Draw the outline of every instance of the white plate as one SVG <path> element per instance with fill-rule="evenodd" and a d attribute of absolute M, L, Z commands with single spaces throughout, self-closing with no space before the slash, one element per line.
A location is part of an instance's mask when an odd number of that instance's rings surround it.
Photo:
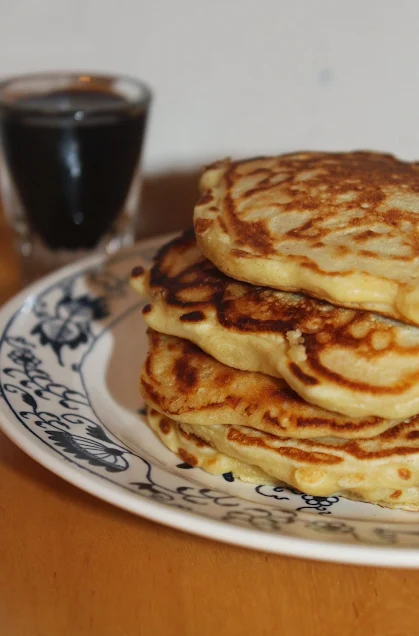
<path fill-rule="evenodd" d="M 282 488 L 257 487 L 231 480 L 231 474 L 214 477 L 182 463 L 159 442 L 145 424 L 138 389 L 138 377 L 146 346 L 145 327 L 141 318 L 142 300 L 131 291 L 128 282 L 131 269 L 136 264 L 149 264 L 155 250 L 163 242 L 161 238 L 143 242 L 109 260 L 96 257 L 66 268 L 34 285 L 9 303 L 0 313 L 0 398 L 0 425 L 5 434 L 34 459 L 69 482 L 115 505 L 158 522 L 206 537 L 261 550 L 323 560 L 404 567 L 419 567 L 419 513 L 395 511 L 333 497 L 313 497 Z"/>

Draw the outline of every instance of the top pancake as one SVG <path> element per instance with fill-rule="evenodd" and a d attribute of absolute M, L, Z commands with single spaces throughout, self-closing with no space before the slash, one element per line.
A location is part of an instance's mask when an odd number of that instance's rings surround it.
<path fill-rule="evenodd" d="M 403 419 L 419 413 L 419 329 L 367 312 L 344 309 L 310 297 L 259 287 L 236 281 L 223 274 L 201 254 L 192 234 L 186 234 L 161 249 L 150 272 L 136 269 L 133 273 L 132 284 L 137 290 L 150 296 L 153 304 L 144 307 L 143 314 L 148 325 L 159 332 L 188 339 L 221 362 L 236 369 L 260 372 L 282 378 L 302 397 L 313 404 L 354 417 L 378 416 L 388 419 Z"/>
<path fill-rule="evenodd" d="M 198 243 L 205 255 L 223 272 L 236 279 L 288 291 L 303 291 L 310 295 L 327 300 L 334 304 L 373 311 L 419 325 L 419 164 L 403 162 L 389 155 L 369 152 L 334 153 L 310 153 L 306 152 L 275 157 L 257 158 L 239 162 L 222 161 L 209 166 L 202 176 L 200 186 L 203 193 L 195 208 L 194 221 Z"/>

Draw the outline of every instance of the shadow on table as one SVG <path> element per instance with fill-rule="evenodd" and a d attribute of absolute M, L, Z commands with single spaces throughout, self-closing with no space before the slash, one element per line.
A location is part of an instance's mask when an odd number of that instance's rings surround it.
<path fill-rule="evenodd" d="M 137 233 L 139 238 L 161 233 L 165 233 L 186 228 L 192 224 L 193 207 L 198 197 L 198 183 L 201 166 L 197 166 L 184 171 L 170 171 L 148 175 L 144 180 L 142 192 L 142 201 Z"/>

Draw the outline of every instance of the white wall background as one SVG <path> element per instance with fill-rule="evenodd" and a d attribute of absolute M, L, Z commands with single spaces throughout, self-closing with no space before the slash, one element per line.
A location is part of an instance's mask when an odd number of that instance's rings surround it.
<path fill-rule="evenodd" d="M 129 73 L 146 79 L 156 93 L 147 143 L 146 160 L 148 171 L 187 167 L 218 156 L 268 153 L 299 148 L 337 149 L 370 148 L 390 150 L 407 157 L 419 157 L 419 1 L 412 0 L 0 0 L 0 75 L 29 71 L 75 68 Z"/>

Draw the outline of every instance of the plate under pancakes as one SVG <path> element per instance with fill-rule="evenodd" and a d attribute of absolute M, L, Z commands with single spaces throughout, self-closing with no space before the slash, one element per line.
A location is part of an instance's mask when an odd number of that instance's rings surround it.
<path fill-rule="evenodd" d="M 347 442 L 336 440 L 300 440 L 280 438 L 245 427 L 224 426 L 220 425 L 206 426 L 183 424 L 164 416 L 153 409 L 148 410 L 148 420 L 151 428 L 156 432 L 163 443 L 184 461 L 213 474 L 232 472 L 236 478 L 259 484 L 285 483 L 314 496 L 328 496 L 334 494 L 348 498 L 375 503 L 388 507 L 415 510 L 419 509 L 419 424 L 401 425 L 381 435 L 377 440 L 366 440 Z"/>
<path fill-rule="evenodd" d="M 335 153 L 305 153 L 234 162 L 222 161 L 208 167 L 201 179 L 202 196 L 195 209 L 194 221 L 198 242 L 204 253 L 218 268 L 234 278 L 283 290 L 302 291 L 339 305 L 370 310 L 419 325 L 419 164 L 403 162 L 389 155 L 369 152 Z"/>
<path fill-rule="evenodd" d="M 364 419 L 352 419 L 307 403 L 286 385 L 284 380 L 263 374 L 237 370 L 222 364 L 187 340 L 161 334 L 149 329 L 148 334 L 149 343 L 148 354 L 141 374 L 140 389 L 146 403 L 163 414 L 180 422 L 203 425 L 224 424 L 244 426 L 282 437 L 306 438 L 333 437 L 346 439 L 372 437 L 401 422 L 372 417 Z"/>
<path fill-rule="evenodd" d="M 150 273 L 137 270 L 131 281 L 135 289 L 150 296 L 152 304 L 144 308 L 144 319 L 156 331 L 190 340 L 221 362 L 233 368 L 264 373 L 283 378 L 301 396 L 310 403 L 354 417 L 366 418 L 372 416 L 402 420 L 419 412 L 419 328 L 396 322 L 372 313 L 335 307 L 324 301 L 238 282 L 221 273 L 199 250 L 192 233 L 188 233 L 163 247 L 158 254 Z"/>

